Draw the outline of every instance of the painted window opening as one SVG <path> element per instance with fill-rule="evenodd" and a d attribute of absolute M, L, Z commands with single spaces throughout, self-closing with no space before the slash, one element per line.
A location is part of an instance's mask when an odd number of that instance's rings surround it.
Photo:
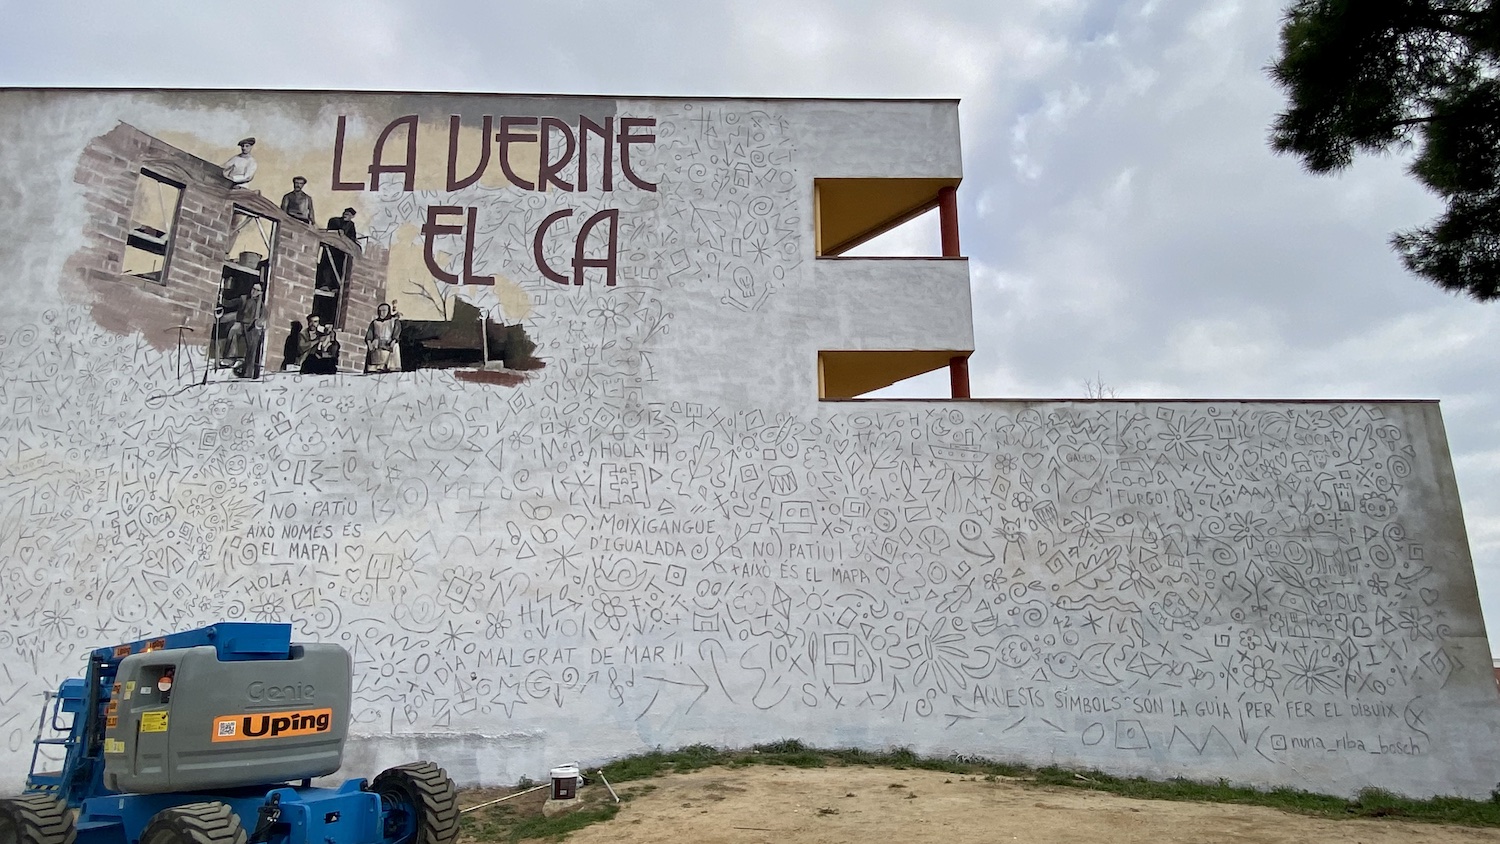
<path fill-rule="evenodd" d="M 267 325 L 267 308 L 272 285 L 270 256 L 276 246 L 277 221 L 236 205 L 233 210 L 230 244 L 222 264 L 220 289 L 211 329 L 213 340 L 210 345 L 213 364 L 210 371 L 231 370 L 234 376 L 242 378 L 259 378 L 264 356 L 264 342 Z"/>
<path fill-rule="evenodd" d="M 122 268 L 123 274 L 159 283 L 164 283 L 172 240 L 184 186 L 143 168 L 136 182 Z"/>
<path fill-rule="evenodd" d="M 322 324 L 330 325 L 337 329 L 344 329 L 347 313 L 347 299 L 345 295 L 351 267 L 351 260 L 349 254 L 325 244 L 320 244 L 318 265 L 314 284 L 312 314 L 317 316 Z"/>

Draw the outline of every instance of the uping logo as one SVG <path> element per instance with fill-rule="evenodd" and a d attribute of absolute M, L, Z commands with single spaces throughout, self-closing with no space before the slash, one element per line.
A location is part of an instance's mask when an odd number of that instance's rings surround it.
<path fill-rule="evenodd" d="M 323 709 L 219 716 L 214 719 L 212 742 L 222 742 L 313 735 L 330 732 L 332 722 L 332 708 Z"/>

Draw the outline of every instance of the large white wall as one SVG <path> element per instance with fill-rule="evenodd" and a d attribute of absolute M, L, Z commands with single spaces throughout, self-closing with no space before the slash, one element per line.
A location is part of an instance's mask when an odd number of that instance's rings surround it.
<path fill-rule="evenodd" d="M 952 104 L 649 100 L 614 103 L 617 113 L 657 118 L 659 137 L 646 167 L 659 191 L 559 197 L 477 186 L 461 198 L 522 231 L 556 207 L 622 207 L 622 283 L 565 288 L 527 274 L 527 241 L 511 256 L 504 225 L 487 234 L 490 262 L 531 296 L 527 328 L 548 364 L 515 387 L 466 383 L 443 371 L 186 384 L 176 350 L 97 326 L 65 277 L 87 221 L 73 173 L 81 148 L 122 119 L 148 132 L 248 134 L 258 126 L 328 125 L 335 112 L 446 114 L 450 101 L 231 96 L 0 92 L 0 198 L 13 233 L 0 242 L 5 307 L 0 310 L 0 766 L 0 790 L 19 788 L 43 691 L 81 671 L 88 648 L 224 619 L 293 622 L 298 637 L 343 643 L 356 659 L 352 774 L 426 756 L 466 783 L 507 783 L 557 764 L 701 742 L 731 746 L 792 736 L 817 745 L 885 747 L 1349 793 L 1370 784 L 1408 793 L 1486 796 L 1495 784 L 1496 690 L 1439 409 L 1434 403 L 1040 402 L 817 402 L 815 354 L 825 335 L 881 320 L 855 272 L 813 273 L 810 178 L 819 175 L 957 175 Z M 968 314 L 900 306 L 899 274 L 879 271 L 893 337 L 962 336 Z M 366 195 L 369 229 L 388 237 L 449 196 Z M 465 102 L 506 114 L 507 100 Z"/>

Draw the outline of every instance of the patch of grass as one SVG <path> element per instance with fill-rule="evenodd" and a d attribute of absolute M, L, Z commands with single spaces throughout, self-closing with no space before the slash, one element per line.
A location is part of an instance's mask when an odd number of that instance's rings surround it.
<path fill-rule="evenodd" d="M 581 805 L 573 811 L 549 818 L 541 813 L 549 795 L 545 790 L 519 796 L 512 800 L 460 815 L 460 829 L 458 844 L 512 842 L 540 838 L 559 840 L 568 833 L 588 825 L 611 819 L 619 812 L 620 806 L 614 803 L 602 787 L 581 793 Z M 637 786 L 636 790 L 652 789 L 649 785 Z M 525 789 L 518 789 L 511 794 L 519 794 Z"/>
<path fill-rule="evenodd" d="M 693 756 L 682 756 L 658 750 L 614 761 L 603 767 L 604 774 L 611 783 L 620 783 L 647 778 L 671 771 L 684 773 L 709 764 L 694 766 Z"/>
<path fill-rule="evenodd" d="M 610 802 L 594 808 L 588 808 L 566 813 L 549 818 L 539 815 L 525 819 L 510 829 L 507 841 L 514 842 L 534 838 L 558 838 L 578 829 L 600 822 L 611 820 L 618 814 L 619 806 Z"/>

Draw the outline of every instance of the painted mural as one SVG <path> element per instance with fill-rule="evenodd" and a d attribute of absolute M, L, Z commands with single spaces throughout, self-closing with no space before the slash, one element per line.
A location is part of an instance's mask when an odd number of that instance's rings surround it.
<path fill-rule="evenodd" d="M 299 637 L 343 643 L 356 661 L 354 727 L 369 758 L 401 762 L 415 745 L 469 783 L 535 778 L 550 764 L 702 742 L 733 746 L 778 738 L 1211 778 L 1347 792 L 1372 784 L 1412 793 L 1489 794 L 1500 773 L 1483 746 L 1495 739 L 1496 693 L 1439 412 L 1428 403 L 817 402 L 810 362 L 801 397 L 760 385 L 759 371 L 797 365 L 776 357 L 774 339 L 796 333 L 812 255 L 810 183 L 822 154 L 798 147 L 799 103 L 472 99 L 473 114 L 362 101 L 321 107 L 295 142 L 254 126 L 213 141 L 196 136 L 192 109 L 118 96 L 119 122 L 81 133 L 72 183 L 58 193 L 84 226 L 35 301 L 11 299 L 0 338 L 0 678 L 0 785 L 19 785 L 45 690 L 81 669 L 88 648 L 224 619 L 293 622 Z M 719 383 L 695 398 L 694 360 L 712 368 L 726 353 L 744 361 L 743 396 Z M 719 332 L 767 339 L 765 347 L 703 353 Z"/>

